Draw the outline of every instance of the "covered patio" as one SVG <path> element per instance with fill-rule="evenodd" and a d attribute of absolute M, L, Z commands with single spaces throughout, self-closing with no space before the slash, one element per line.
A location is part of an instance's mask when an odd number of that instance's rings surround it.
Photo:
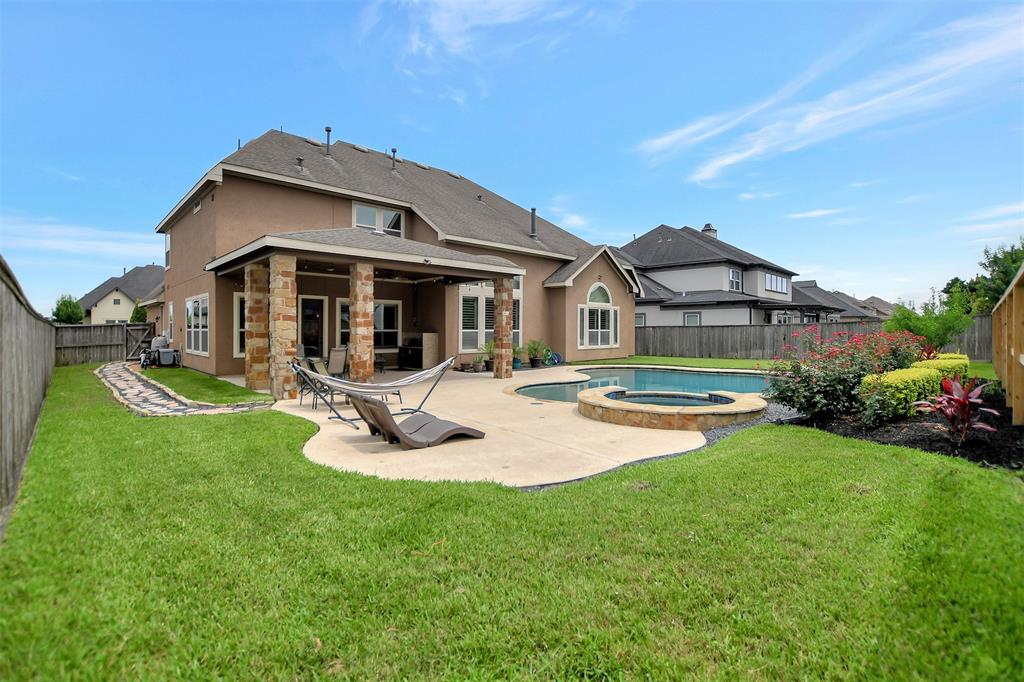
<path fill-rule="evenodd" d="M 357 228 L 344 228 L 267 235 L 210 262 L 206 267 L 244 298 L 244 344 L 236 341 L 236 357 L 244 357 L 245 386 L 255 390 L 269 390 L 277 400 L 295 398 L 297 381 L 290 366 L 301 343 L 307 355 L 327 357 L 329 349 L 347 345 L 349 376 L 354 381 L 372 381 L 377 356 L 395 355 L 406 340 L 431 339 L 438 363 L 444 359 L 449 335 L 457 335 L 458 284 L 491 282 L 494 290 L 494 378 L 508 379 L 512 372 L 514 278 L 525 271 L 512 262 L 496 256 L 476 255 Z"/>

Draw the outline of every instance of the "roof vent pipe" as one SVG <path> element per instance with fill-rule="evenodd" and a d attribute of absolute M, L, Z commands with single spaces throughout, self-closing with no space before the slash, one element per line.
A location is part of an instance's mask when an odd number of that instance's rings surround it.
<path fill-rule="evenodd" d="M 330 145 L 331 145 L 330 137 L 332 130 L 331 126 L 325 126 L 326 138 L 326 155 L 329 156 L 331 155 L 331 149 Z"/>
<path fill-rule="evenodd" d="M 478 194 L 477 197 L 476 196 L 478 202 L 483 202 L 483 196 L 482 194 Z"/>
<path fill-rule="evenodd" d="M 717 229 L 713 227 L 713 225 L 709 223 L 704 225 L 701 231 L 704 234 L 710 237 L 717 239 Z"/>
<path fill-rule="evenodd" d="M 300 157 L 296 157 L 296 163 L 297 167 L 301 170 L 303 169 L 303 161 L 304 161 L 303 157 L 299 156 Z"/>
<path fill-rule="evenodd" d="M 533 240 L 538 238 L 537 232 L 536 217 L 536 208 L 531 208 L 531 227 L 530 236 Z"/>
<path fill-rule="evenodd" d="M 391 149 L 391 164 L 392 170 L 396 170 L 396 164 L 397 148 L 393 147 Z"/>

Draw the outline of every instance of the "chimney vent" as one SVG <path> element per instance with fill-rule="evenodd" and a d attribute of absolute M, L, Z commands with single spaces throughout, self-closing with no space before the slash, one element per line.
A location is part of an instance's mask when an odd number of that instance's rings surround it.
<path fill-rule="evenodd" d="M 714 228 L 712 224 L 708 223 L 704 225 L 701 231 L 704 234 L 710 237 L 717 239 L 718 230 Z"/>
<path fill-rule="evenodd" d="M 483 202 L 483 196 L 482 194 L 478 194 L 477 197 L 477 201 L 482 202 Z"/>
<path fill-rule="evenodd" d="M 397 148 L 393 147 L 391 149 L 391 163 L 392 171 L 396 169 Z"/>
<path fill-rule="evenodd" d="M 531 229 L 530 236 L 533 240 L 538 238 L 537 232 L 536 215 L 536 208 L 531 208 Z"/>
<path fill-rule="evenodd" d="M 332 130 L 331 126 L 325 126 L 326 138 L 326 155 L 329 156 L 331 155 L 331 146 L 330 148 L 331 143 L 330 138 Z"/>

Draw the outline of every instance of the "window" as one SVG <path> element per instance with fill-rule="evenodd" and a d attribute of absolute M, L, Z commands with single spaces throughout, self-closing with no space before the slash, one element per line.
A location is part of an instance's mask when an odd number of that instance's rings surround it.
<path fill-rule="evenodd" d="M 174 313 L 173 300 L 168 303 L 168 317 L 167 338 L 168 342 L 173 341 L 174 335 Z"/>
<path fill-rule="evenodd" d="M 598 283 L 592 286 L 587 297 L 587 304 L 579 306 L 578 323 L 578 345 L 580 349 L 617 347 L 619 343 L 619 309 L 611 305 L 612 301 L 609 290 L 602 284 Z"/>
<path fill-rule="evenodd" d="M 729 291 L 742 291 L 742 282 L 740 270 L 734 269 L 729 269 Z"/>
<path fill-rule="evenodd" d="M 486 342 L 493 341 L 495 313 L 493 281 L 482 281 L 478 283 L 460 286 L 460 351 L 467 353 L 478 352 Z M 512 324 L 512 342 L 514 346 L 520 346 L 522 342 L 522 308 L 522 278 L 518 276 L 513 279 Z"/>
<path fill-rule="evenodd" d="M 684 313 L 684 326 L 701 326 L 701 313 Z"/>
<path fill-rule="evenodd" d="M 374 308 L 374 349 L 389 350 L 398 349 L 401 339 L 401 301 L 376 301 Z M 339 345 L 346 345 L 350 343 L 350 309 L 348 299 L 337 299 L 336 331 Z"/>
<path fill-rule="evenodd" d="M 788 279 L 784 277 L 768 273 L 765 273 L 765 290 L 772 291 L 779 293 L 788 293 Z"/>
<path fill-rule="evenodd" d="M 786 312 L 779 312 L 776 320 L 777 324 L 790 324 L 792 321 L 792 317 L 790 313 Z"/>
<path fill-rule="evenodd" d="M 169 232 L 164 234 L 165 240 L 165 269 L 169 268 L 170 248 L 171 241 L 171 237 Z"/>
<path fill-rule="evenodd" d="M 188 353 L 207 356 L 209 352 L 209 294 L 203 294 L 186 300 L 186 326 L 185 330 L 186 336 L 186 349 Z"/>
<path fill-rule="evenodd" d="M 193 214 L 195 214 L 199 212 L 202 208 L 202 200 L 199 200 L 193 203 Z"/>
<path fill-rule="evenodd" d="M 234 292 L 233 297 L 233 353 L 234 357 L 241 358 L 245 356 L 245 332 L 246 326 L 245 297 L 243 292 Z"/>
<path fill-rule="evenodd" d="M 354 226 L 374 231 L 383 232 L 395 236 L 402 237 L 403 233 L 404 212 L 397 210 L 381 208 L 360 204 L 354 204 Z"/>
<path fill-rule="evenodd" d="M 120 305 L 121 303 L 121 299 L 119 298 L 115 298 L 112 300 L 112 304 L 115 305 Z"/>
<path fill-rule="evenodd" d="M 635 313 L 635 327 L 642 327 L 646 326 L 646 313 Z"/>

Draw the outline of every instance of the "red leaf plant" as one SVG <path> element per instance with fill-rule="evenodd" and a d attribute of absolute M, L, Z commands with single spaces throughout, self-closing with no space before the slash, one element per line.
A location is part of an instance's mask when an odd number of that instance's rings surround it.
<path fill-rule="evenodd" d="M 983 402 L 980 395 L 987 384 L 976 385 L 977 379 L 972 377 L 963 385 L 959 375 L 953 379 L 945 378 L 942 382 L 943 394 L 913 403 L 919 412 L 937 412 L 947 420 L 952 438 L 957 441 L 958 446 L 963 443 L 972 430 L 995 432 L 995 428 L 981 421 L 982 412 L 998 416 L 998 411 L 980 406 Z"/>

